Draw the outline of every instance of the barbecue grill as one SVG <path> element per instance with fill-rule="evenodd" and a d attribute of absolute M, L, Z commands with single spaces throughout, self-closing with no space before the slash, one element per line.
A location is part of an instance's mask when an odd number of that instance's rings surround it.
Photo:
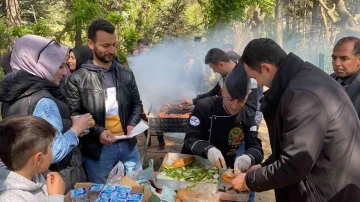
<path fill-rule="evenodd" d="M 185 133 L 188 119 L 190 115 L 193 110 L 193 106 L 184 106 L 179 102 L 175 102 L 169 103 L 167 102 L 160 112 L 155 115 L 149 115 L 151 112 L 151 108 L 148 114 L 148 121 L 149 125 L 148 134 L 146 141 L 144 145 L 144 151 L 142 159 L 143 163 L 146 155 L 146 153 L 148 144 L 151 136 L 156 136 L 166 132 L 181 133 Z"/>
<path fill-rule="evenodd" d="M 185 106 L 180 105 L 182 104 L 175 103 L 169 104 L 167 103 L 163 108 L 157 115 L 158 116 L 150 116 L 148 117 L 149 121 L 149 127 L 150 132 L 185 132 L 188 119 L 193 109 L 193 107 Z"/>

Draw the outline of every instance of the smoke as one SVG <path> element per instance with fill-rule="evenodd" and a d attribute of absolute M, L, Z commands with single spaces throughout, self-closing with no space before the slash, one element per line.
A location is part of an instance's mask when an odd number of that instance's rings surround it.
<path fill-rule="evenodd" d="M 169 39 L 163 41 L 151 47 L 149 51 L 135 56 L 130 56 L 127 58 L 130 68 L 133 70 L 138 87 L 141 99 L 146 113 L 152 112 L 151 115 L 157 114 L 165 104 L 168 101 L 181 101 L 187 98 L 193 99 L 198 95 L 208 91 L 212 88 L 208 83 L 203 80 L 205 74 L 210 75 L 212 71 L 208 66 L 204 64 L 204 58 L 209 49 L 216 47 L 221 47 L 222 44 L 227 43 L 227 41 L 221 40 L 211 40 L 207 39 L 205 44 L 204 36 L 200 42 L 195 42 L 193 38 Z M 188 75 L 185 74 L 186 65 L 189 58 L 194 59 L 192 69 Z M 218 35 L 217 34 L 217 39 L 225 39 Z"/>
<path fill-rule="evenodd" d="M 233 44 L 235 50 L 240 56 L 248 42 L 254 38 L 247 26 L 239 27 L 228 25 L 221 27 L 220 31 L 210 31 L 202 38 L 200 42 L 194 42 L 194 38 L 188 37 L 173 39 L 165 39 L 161 42 L 150 47 L 150 51 L 134 56 L 127 57 L 130 68 L 133 70 L 143 104 L 145 112 L 154 115 L 158 113 L 167 101 L 179 101 L 188 98 L 194 98 L 197 94 L 209 91 L 212 87 L 202 80 L 204 74 L 210 75 L 212 71 L 208 66 L 204 64 L 204 58 L 209 49 L 214 48 L 220 48 L 225 43 Z M 292 52 L 300 56 L 303 60 L 312 62 L 315 66 L 320 66 L 319 61 L 319 54 L 325 55 L 324 63 L 322 68 L 328 73 L 332 73 L 331 58 L 332 47 L 327 46 L 320 40 L 299 34 L 284 36 L 284 43 L 283 48 L 287 53 Z M 189 80 L 184 72 L 184 67 L 187 56 L 188 55 L 200 64 L 201 72 L 194 76 L 202 83 L 201 90 L 194 88 L 194 84 Z M 276 36 L 271 35 L 261 37 L 271 38 L 276 41 Z"/>

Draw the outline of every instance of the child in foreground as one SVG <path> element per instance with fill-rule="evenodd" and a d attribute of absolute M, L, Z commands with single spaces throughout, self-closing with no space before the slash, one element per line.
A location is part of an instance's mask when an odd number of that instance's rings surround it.
<path fill-rule="evenodd" d="M 45 179 L 41 173 L 48 169 L 52 160 L 52 153 L 51 148 L 53 139 L 55 135 L 55 129 L 46 121 L 40 118 L 32 116 L 19 116 L 15 117 L 10 117 L 1 121 L 0 122 L 0 202 L 32 202 L 37 201 L 41 202 L 45 201 L 50 202 L 63 202 L 65 186 L 59 174 L 55 172 L 50 172 Z"/>

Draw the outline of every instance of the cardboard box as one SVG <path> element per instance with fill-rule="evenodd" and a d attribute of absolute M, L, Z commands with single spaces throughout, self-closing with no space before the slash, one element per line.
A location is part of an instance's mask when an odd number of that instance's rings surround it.
<path fill-rule="evenodd" d="M 247 202 L 249 197 L 249 192 L 240 192 L 236 190 L 232 189 L 231 185 L 230 185 L 223 181 L 221 177 L 219 178 L 218 191 L 219 199 L 221 200 L 230 201 Z M 222 176 L 220 175 L 228 170 L 229 169 L 220 169 L 219 171 L 219 175 Z M 222 191 L 225 190 L 225 192 Z"/>
<path fill-rule="evenodd" d="M 127 177 L 124 177 L 120 184 L 120 185 L 133 187 L 132 188 L 131 193 L 144 193 L 142 202 L 149 202 L 150 198 L 152 195 L 152 193 L 144 187 L 144 186 L 137 183 L 131 179 Z M 75 188 L 86 188 L 88 191 L 88 189 L 93 183 L 86 182 L 84 183 L 77 183 L 75 186 Z M 70 194 L 70 191 L 65 197 L 65 198 L 64 202 L 72 202 Z"/>
<path fill-rule="evenodd" d="M 196 155 L 191 155 L 176 153 L 166 153 L 165 157 L 161 166 L 171 166 L 174 161 L 180 158 L 186 158 L 184 157 L 194 156 L 196 162 L 199 162 L 204 165 L 208 165 L 208 166 L 212 167 L 212 165 L 209 160 L 205 159 L 202 158 Z M 174 180 L 161 179 L 157 178 L 157 174 L 156 176 L 156 180 L 155 184 L 157 188 L 162 189 L 164 185 L 165 186 L 172 188 L 174 190 L 179 190 L 180 188 L 184 188 L 187 186 L 193 186 L 195 182 L 190 182 Z M 218 188 L 218 184 L 208 183 L 196 183 L 194 188 L 199 187 L 200 187 L 204 190 L 206 190 L 212 193 L 216 193 Z"/>

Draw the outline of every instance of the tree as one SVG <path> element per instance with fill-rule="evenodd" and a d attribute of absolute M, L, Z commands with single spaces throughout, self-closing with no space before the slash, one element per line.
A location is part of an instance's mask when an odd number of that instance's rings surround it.
<path fill-rule="evenodd" d="M 318 0 L 318 1 L 326 12 L 327 15 L 335 26 L 337 26 L 346 31 L 350 31 L 354 33 L 360 33 L 360 24 L 356 21 L 358 21 L 360 17 L 360 13 L 359 13 L 354 16 L 350 13 L 346 7 L 345 2 L 344 0 L 332 0 L 328 2 L 332 4 L 332 8 L 331 8 L 326 4 L 326 0 Z M 338 20 L 334 12 L 336 11 L 340 19 Z M 358 2 L 356 2 L 357 6 Z"/>
<path fill-rule="evenodd" d="M 9 29 L 14 26 L 20 26 L 21 24 L 21 17 L 20 12 L 19 1 L 17 0 L 5 0 L 6 6 L 6 17 L 7 21 L 6 22 L 8 34 L 8 48 L 7 46 L 8 51 L 12 50 L 13 44 L 14 46 L 15 37 L 11 37 Z"/>
<path fill-rule="evenodd" d="M 283 10 L 283 1 L 281 0 L 276 0 L 275 14 L 276 18 L 276 39 L 277 43 L 281 46 L 283 46 L 283 31 L 282 33 L 283 28 L 282 23 L 283 25 L 283 14 L 282 16 Z"/>

